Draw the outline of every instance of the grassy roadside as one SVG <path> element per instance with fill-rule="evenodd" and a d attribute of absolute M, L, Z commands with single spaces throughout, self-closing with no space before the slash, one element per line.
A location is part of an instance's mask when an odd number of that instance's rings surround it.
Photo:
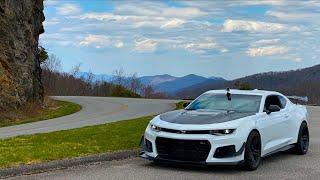
<path fill-rule="evenodd" d="M 7 112 L 12 114 L 14 115 L 7 115 L 10 116 L 14 116 L 14 118 L 5 118 L 4 116 L 2 119 L 0 115 L 0 127 L 4 127 L 9 126 L 21 124 L 33 122 L 55 118 L 68 115 L 76 112 L 80 110 L 81 110 L 81 106 L 77 104 L 65 101 L 51 100 L 53 105 L 49 107 L 45 108 L 34 106 L 36 107 L 30 107 L 29 110 L 12 112 Z"/>
<path fill-rule="evenodd" d="M 181 101 L 177 103 L 176 104 L 176 110 L 183 109 L 184 109 L 184 104 L 187 102 L 185 101 Z"/>
<path fill-rule="evenodd" d="M 76 129 L 62 131 L 42 134 L 31 135 L 18 137 L 2 140 L 0 140 L 0 168 L 9 167 L 21 164 L 29 164 L 48 161 L 89 155 L 93 154 L 118 151 L 123 150 L 128 150 L 138 148 L 140 139 L 148 123 L 152 117 L 143 117 L 137 119 L 121 121 L 102 125 L 92 126 Z"/>
<path fill-rule="evenodd" d="M 190 103 L 192 101 L 190 100 L 185 100 L 181 101 L 180 100 L 177 104 L 176 102 L 176 110 L 182 109 L 186 108 L 183 106 L 187 103 Z"/>
<path fill-rule="evenodd" d="M 84 156 L 102 153 L 119 151 L 124 150 L 138 149 L 141 136 L 142 136 L 148 123 L 153 118 L 150 116 L 129 120 L 127 120 L 100 125 L 86 127 L 62 131 L 40 134 L 23 136 L 0 140 L 0 168 L 11 167 L 23 164 L 30 164 L 50 161 Z M 179 109 L 183 108 L 183 101 L 176 104 L 176 108 Z M 71 110 L 64 109 L 65 113 Z"/>

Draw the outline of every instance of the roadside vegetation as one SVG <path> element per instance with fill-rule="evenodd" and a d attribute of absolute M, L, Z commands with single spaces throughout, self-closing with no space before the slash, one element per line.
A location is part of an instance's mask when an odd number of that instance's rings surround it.
<path fill-rule="evenodd" d="M 0 112 L 0 127 L 4 127 L 9 126 L 16 125 L 33 122 L 55 118 L 68 115 L 76 112 L 80 110 L 81 110 L 81 106 L 77 104 L 69 102 L 64 101 L 60 101 L 47 98 L 46 97 L 44 102 L 41 106 L 37 103 L 30 103 L 24 106 L 17 110 L 6 111 Z"/>
<path fill-rule="evenodd" d="M 49 133 L 32 135 L 16 137 L 8 139 L 0 140 L 0 168 L 15 166 L 22 164 L 30 164 L 54 160 L 85 156 L 94 154 L 119 151 L 124 150 L 129 150 L 139 148 L 140 139 L 148 123 L 152 117 L 144 117 L 136 119 L 121 121 L 102 125 L 92 126 L 82 128 Z"/>
<path fill-rule="evenodd" d="M 59 58 L 52 54 L 48 56 L 44 56 L 41 64 L 42 70 L 42 79 L 44 90 L 48 95 L 59 96 L 90 96 L 113 97 L 125 97 L 138 98 L 142 97 L 147 98 L 167 98 L 167 96 L 163 93 L 156 92 L 151 85 L 143 85 L 140 80 L 136 73 L 130 74 L 126 74 L 123 69 L 119 69 L 114 71 L 111 79 L 103 79 L 100 77 L 95 75 L 91 72 L 85 73 L 81 72 L 81 63 L 75 66 L 68 72 L 61 72 L 62 67 L 61 62 Z M 40 51 L 43 51 L 43 54 L 47 54 L 44 48 L 40 49 Z"/>
<path fill-rule="evenodd" d="M 191 87 L 185 88 L 176 93 L 175 99 L 185 99 L 194 98 L 205 92 L 209 90 L 220 89 L 232 88 L 246 90 L 257 89 L 275 91 L 279 92 L 285 95 L 292 96 L 307 96 L 309 100 L 307 104 L 314 105 L 320 105 L 320 85 L 319 81 L 320 77 L 320 65 L 316 65 L 314 66 L 302 69 L 286 71 L 278 72 L 272 72 L 260 73 L 248 76 L 233 80 L 217 83 L 213 81 L 207 81 L 203 83 L 197 84 Z"/>
<path fill-rule="evenodd" d="M 183 109 L 184 109 L 184 104 L 188 102 L 185 101 L 181 101 L 177 103 L 176 104 L 176 110 Z"/>

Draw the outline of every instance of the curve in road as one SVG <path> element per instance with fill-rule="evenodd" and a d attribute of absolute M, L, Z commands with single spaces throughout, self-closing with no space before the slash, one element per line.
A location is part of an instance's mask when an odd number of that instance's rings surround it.
<path fill-rule="evenodd" d="M 73 102 L 82 105 L 82 110 L 76 113 L 66 116 L 58 118 L 31 123 L 13 126 L 8 127 L 0 128 L 0 138 L 7 138 L 22 135 L 51 132 L 55 131 L 71 129 L 78 128 L 86 126 L 102 124 L 121 120 L 137 118 L 139 117 L 158 114 L 167 111 L 171 110 L 175 108 L 175 103 L 179 101 L 175 100 L 144 99 L 130 98 L 123 98 L 101 97 L 97 97 L 62 96 L 58 97 L 54 97 L 55 99 Z"/>
<path fill-rule="evenodd" d="M 318 180 L 320 175 L 320 163 L 319 159 L 320 155 L 320 107 L 308 107 L 308 111 L 310 112 L 310 122 L 309 126 L 311 135 L 309 152 L 303 156 L 287 153 L 288 152 L 276 154 L 265 159 L 259 169 L 253 172 L 249 172 L 233 167 L 212 167 L 207 168 L 195 167 L 188 167 L 184 166 L 180 167 L 172 166 L 159 166 L 142 159 L 138 158 L 125 159 L 120 161 L 104 162 L 87 166 L 81 166 L 38 174 L 15 177 L 10 179 L 14 180 L 26 180 L 31 179 L 38 180 L 58 180 L 62 179 L 75 180 L 85 180 L 89 179 L 92 180 L 109 179 L 142 180 L 147 179 L 162 180 L 181 179 L 186 180 L 201 179 L 237 179 L 241 180 L 254 179 L 313 179 Z"/>

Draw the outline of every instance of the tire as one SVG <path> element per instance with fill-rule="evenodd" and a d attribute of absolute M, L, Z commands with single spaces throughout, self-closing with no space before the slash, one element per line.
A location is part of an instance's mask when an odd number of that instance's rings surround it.
<path fill-rule="evenodd" d="M 308 127 L 306 122 L 303 122 L 300 127 L 298 137 L 297 143 L 296 143 L 294 148 L 294 152 L 299 155 L 303 155 L 307 153 L 309 146 L 309 132 Z"/>
<path fill-rule="evenodd" d="M 245 149 L 244 160 L 243 165 L 245 169 L 251 171 L 256 170 L 259 166 L 261 162 L 261 139 L 259 133 L 256 131 L 252 131 L 249 135 L 246 142 Z"/>

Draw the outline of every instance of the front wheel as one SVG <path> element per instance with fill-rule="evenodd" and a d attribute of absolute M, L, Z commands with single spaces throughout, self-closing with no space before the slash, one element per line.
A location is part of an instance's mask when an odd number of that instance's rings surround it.
<path fill-rule="evenodd" d="M 297 144 L 296 142 L 295 147 L 294 149 L 297 154 L 302 155 L 306 154 L 308 150 L 309 146 L 309 132 L 308 127 L 306 122 L 303 122 L 300 127 L 298 137 Z"/>
<path fill-rule="evenodd" d="M 252 131 L 248 137 L 245 148 L 244 161 L 244 167 L 248 170 L 253 171 L 251 170 L 255 170 L 259 167 L 261 160 L 261 141 L 259 133 L 255 131 Z"/>

